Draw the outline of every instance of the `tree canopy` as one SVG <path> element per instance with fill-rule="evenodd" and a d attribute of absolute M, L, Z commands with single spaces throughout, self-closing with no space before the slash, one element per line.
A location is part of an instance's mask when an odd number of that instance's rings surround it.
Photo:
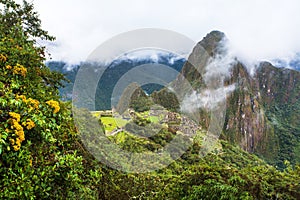
<path fill-rule="evenodd" d="M 82 183 L 86 180 L 82 177 L 89 177 L 88 170 L 83 167 L 83 159 L 79 154 L 75 147 L 77 143 L 75 128 L 72 121 L 69 103 L 60 102 L 57 89 L 64 79 L 63 75 L 56 72 L 51 72 L 45 65 L 45 48 L 36 42 L 41 39 L 51 40 L 55 39 L 41 28 L 41 22 L 37 14 L 33 9 L 33 5 L 25 1 L 21 5 L 11 0 L 0 0 L 0 7 L 0 99 L 0 199 L 54 199 L 77 198 L 87 196 L 92 192 Z"/>
<path fill-rule="evenodd" d="M 287 161 L 285 171 L 279 171 L 253 155 L 231 145 L 224 141 L 220 141 L 219 150 L 203 158 L 198 154 L 201 147 L 201 140 L 196 140 L 191 148 L 179 159 L 166 168 L 149 173 L 132 174 L 120 172 L 98 162 L 84 147 L 80 141 L 78 133 L 73 121 L 69 102 L 61 102 L 57 89 L 65 78 L 62 74 L 50 71 L 44 64 L 46 58 L 45 47 L 38 45 L 38 40 L 53 40 L 54 38 L 41 28 L 41 22 L 31 3 L 25 2 L 19 4 L 12 0 L 0 0 L 0 199 L 297 199 L 300 195 L 300 167 L 291 167 Z M 162 148 L 165 143 L 172 138 L 173 134 L 166 129 L 156 136 L 151 138 L 136 138 L 134 134 L 120 132 L 121 135 L 112 136 L 111 140 L 131 152 Z M 93 116 L 86 112 L 87 120 Z"/>

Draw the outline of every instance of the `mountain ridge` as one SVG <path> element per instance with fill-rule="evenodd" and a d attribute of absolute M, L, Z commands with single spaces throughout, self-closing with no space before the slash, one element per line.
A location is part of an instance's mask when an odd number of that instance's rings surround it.
<path fill-rule="evenodd" d="M 238 57 L 230 54 L 228 63 L 225 58 L 225 64 L 231 65 L 224 71 L 219 71 L 224 77 L 222 86 L 235 85 L 236 89 L 227 95 L 227 102 L 225 120 L 221 137 L 233 144 L 237 144 L 243 149 L 251 153 L 257 154 L 269 163 L 282 168 L 284 167 L 284 161 L 288 160 L 293 164 L 300 162 L 300 158 L 296 155 L 300 150 L 300 143 L 299 130 L 300 124 L 296 122 L 300 117 L 299 109 L 300 109 L 299 97 L 300 91 L 300 72 L 295 70 L 275 67 L 269 62 L 263 61 L 256 65 L 249 66 L 240 61 Z M 228 41 L 225 34 L 219 31 L 212 31 L 203 38 L 194 48 L 187 61 L 183 64 L 182 69 L 176 69 L 183 74 L 170 84 L 183 98 L 190 90 L 182 78 L 183 77 L 187 80 L 192 88 L 199 91 L 207 87 L 207 79 L 205 75 L 208 71 L 207 66 L 217 59 L 220 61 L 230 52 L 226 45 Z M 168 109 L 179 111 L 181 102 L 175 101 L 176 97 L 173 93 L 166 88 L 151 95 L 155 103 L 161 104 Z M 205 128 L 208 128 L 210 124 L 210 114 L 204 109 L 198 109 L 201 117 L 199 124 Z M 107 106 L 102 107 L 102 109 L 110 109 L 110 102 L 106 95 L 102 93 L 103 99 L 97 99 L 98 102 L 106 102 Z M 215 63 L 217 68 L 210 68 L 210 70 L 221 70 L 217 67 L 219 63 Z M 255 69 L 254 74 L 248 69 Z M 137 59 L 136 64 L 142 64 Z M 76 74 L 71 72 L 74 79 Z M 150 60 L 150 62 L 156 62 L 157 60 Z M 102 84 L 109 85 L 107 82 Z"/>
<path fill-rule="evenodd" d="M 238 87 L 227 99 L 228 104 L 226 111 L 226 118 L 224 126 L 224 132 L 223 137 L 230 142 L 239 144 L 246 151 L 256 153 L 265 158 L 268 162 L 280 167 L 283 166 L 284 159 L 290 160 L 292 163 L 299 162 L 294 160 L 292 154 L 298 154 L 291 146 L 286 148 L 285 142 L 292 142 L 284 140 L 281 135 L 291 136 L 288 130 L 277 131 L 277 126 L 274 122 L 270 120 L 270 115 L 276 116 L 277 122 L 282 126 L 292 121 L 286 121 L 285 118 L 288 114 L 294 118 L 300 118 L 299 112 L 291 113 L 286 113 L 284 108 L 287 103 L 292 104 L 299 103 L 300 85 L 300 72 L 284 68 L 284 69 L 275 68 L 270 62 L 261 62 L 258 66 L 254 66 L 256 70 L 253 76 L 249 73 L 248 68 L 242 62 L 237 62 L 232 68 L 229 84 L 238 83 Z M 279 110 L 286 114 L 278 117 L 277 112 L 272 112 L 273 107 L 277 105 L 284 106 Z M 299 141 L 299 136 L 295 134 L 291 139 Z M 281 151 L 289 151 L 294 153 L 286 155 Z M 299 110 L 300 107 L 297 107 L 295 111 Z M 298 128 L 300 127 L 297 123 Z"/>
<path fill-rule="evenodd" d="M 300 137 L 299 124 L 296 119 L 300 118 L 299 112 L 300 108 L 299 104 L 300 100 L 299 96 L 300 92 L 300 72 L 284 68 L 277 68 L 268 62 L 262 62 L 255 66 L 250 66 L 250 69 L 256 69 L 254 74 L 249 73 L 249 67 L 244 64 L 236 57 L 232 57 L 232 62 L 228 68 L 229 74 L 225 75 L 224 81 L 224 85 L 236 84 L 236 89 L 231 93 L 227 95 L 227 101 L 225 121 L 221 137 L 233 144 L 237 144 L 245 150 L 260 155 L 268 162 L 280 168 L 284 167 L 284 159 L 288 160 L 294 164 L 300 161 L 296 155 L 299 150 Z M 207 71 L 207 67 L 217 59 L 221 59 L 225 57 L 229 49 L 226 49 L 226 42 L 228 41 L 224 33 L 217 31 L 213 31 L 205 36 L 195 47 L 188 60 L 184 65 L 181 73 L 189 82 L 195 91 L 199 91 L 205 89 L 207 85 L 205 78 Z M 200 119 L 199 123 L 206 129 L 209 127 L 210 115 L 205 109 L 199 109 Z M 180 88 L 183 84 L 183 79 L 179 77 L 172 84 L 173 87 L 177 87 L 177 91 L 184 93 L 187 91 L 187 87 Z M 160 96 L 167 92 L 165 88 L 158 96 Z M 174 108 L 178 109 L 179 105 L 175 105 Z M 212 70 L 219 70 L 218 66 Z"/>
<path fill-rule="evenodd" d="M 143 53 L 143 57 L 137 57 L 137 54 L 133 53 L 126 54 L 121 56 L 105 66 L 100 63 L 94 63 L 91 65 L 94 69 L 105 67 L 106 69 L 103 74 L 99 81 L 96 93 L 96 110 L 102 110 L 111 109 L 112 102 L 111 101 L 111 95 L 114 87 L 120 77 L 121 77 L 130 70 L 137 66 L 145 64 L 149 64 L 158 65 L 160 64 L 168 66 L 175 70 L 179 72 L 181 69 L 186 59 L 184 57 L 167 52 L 158 52 L 148 51 L 152 55 L 144 54 Z M 70 82 L 64 82 L 65 87 L 60 89 L 60 94 L 63 100 L 72 100 L 73 84 L 75 82 L 76 76 L 78 71 L 81 66 L 85 66 L 85 62 L 75 65 L 69 66 L 67 63 L 59 61 L 54 61 L 52 62 L 48 62 L 47 65 L 52 71 L 58 71 L 64 74 Z M 143 86 L 143 90 L 147 93 L 150 94 L 154 91 L 162 88 L 162 86 L 152 84 L 152 85 Z M 105 87 L 101 86 L 105 85 Z M 86 65 L 90 66 L 89 64 Z"/>

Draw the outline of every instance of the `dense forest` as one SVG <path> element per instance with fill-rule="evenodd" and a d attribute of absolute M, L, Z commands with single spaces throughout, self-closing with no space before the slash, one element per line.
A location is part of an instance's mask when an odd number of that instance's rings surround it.
<path fill-rule="evenodd" d="M 113 169 L 98 161 L 87 149 L 80 139 L 80 135 L 72 117 L 71 102 L 60 100 L 59 89 L 66 78 L 61 74 L 50 70 L 45 64 L 47 54 L 44 47 L 39 45 L 38 40 L 52 40 L 56 39 L 41 28 L 41 22 L 32 4 L 25 1 L 20 5 L 13 0 L 0 0 L 0 132 L 0 199 L 300 199 L 300 166 L 295 163 L 284 161 L 284 167 L 280 170 L 256 156 L 225 140 L 219 140 L 213 151 L 204 157 L 198 154 L 202 144 L 201 135 L 193 141 L 192 145 L 181 157 L 165 168 L 151 172 L 143 173 L 127 173 Z M 153 151 L 162 147 L 176 134 L 171 130 L 165 127 L 157 135 L 147 138 L 141 138 L 129 132 L 124 131 L 109 138 L 126 151 L 138 152 Z M 105 131 L 105 122 L 82 109 L 83 116 L 89 121 L 96 121 Z M 143 126 L 149 122 L 142 117 L 138 117 L 131 124 Z M 276 111 L 277 107 L 273 105 L 271 114 Z M 97 137 L 98 129 L 92 137 Z M 142 111 L 137 109 L 136 116 Z M 92 124 L 89 128 L 93 130 Z"/>

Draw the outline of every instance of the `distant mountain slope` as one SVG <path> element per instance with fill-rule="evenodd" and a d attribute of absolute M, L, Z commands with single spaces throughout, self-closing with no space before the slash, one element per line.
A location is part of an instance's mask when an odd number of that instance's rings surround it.
<path fill-rule="evenodd" d="M 277 68 L 266 62 L 262 62 L 255 66 L 246 66 L 234 56 L 227 67 L 229 72 L 224 78 L 224 86 L 235 84 L 235 90 L 228 94 L 225 121 L 222 138 L 239 145 L 245 150 L 256 153 L 262 157 L 270 163 L 282 168 L 284 165 L 284 160 L 288 160 L 292 163 L 300 162 L 299 156 L 300 148 L 300 72 L 293 70 L 282 68 Z M 196 45 L 188 60 L 193 62 L 186 62 L 182 70 L 182 75 L 188 80 L 195 90 L 199 92 L 206 87 L 207 83 L 205 79 L 208 74 L 220 70 L 222 74 L 224 69 L 220 69 L 228 60 L 228 54 L 227 49 L 223 47 L 227 40 L 224 33 L 213 31 L 206 36 L 203 40 Z M 210 119 L 210 115 L 204 109 L 198 108 L 201 115 L 199 123 L 204 127 L 208 128 Z M 183 87 L 183 79 L 179 77 L 171 84 L 177 91 L 181 91 L 183 95 L 187 89 Z M 164 89 L 156 94 L 161 99 L 165 97 L 165 102 L 170 101 L 165 94 L 167 89 Z M 258 69 L 251 76 L 248 69 Z M 209 68 L 217 59 L 216 68 Z M 178 110 L 182 105 L 174 105 L 174 108 Z"/>
<path fill-rule="evenodd" d="M 66 79 L 70 80 L 68 81 L 70 82 L 64 81 L 66 82 L 63 82 L 64 87 L 60 88 L 59 89 L 61 98 L 64 100 L 71 100 L 72 98 L 72 94 L 73 84 L 75 80 L 77 72 L 79 68 L 79 65 L 73 65 L 71 66 L 64 62 L 60 61 L 51 61 L 46 63 L 46 64 L 50 69 L 52 71 L 56 71 L 60 72 L 65 75 Z"/>
<path fill-rule="evenodd" d="M 288 160 L 292 163 L 300 162 L 300 120 L 300 72 L 287 69 L 280 69 L 276 68 L 269 63 L 264 62 L 260 64 L 260 69 L 259 67 L 256 75 L 259 91 L 261 96 L 260 103 L 265 108 L 265 115 L 270 123 L 271 127 L 274 132 L 279 145 L 276 157 L 275 156 L 276 163 L 279 167 L 283 167 L 284 160 Z M 270 150 L 267 148 L 261 150 L 268 151 Z"/>
<path fill-rule="evenodd" d="M 272 61 L 272 64 L 277 67 L 282 68 L 288 68 L 293 69 L 299 71 L 300 71 L 300 53 L 296 53 L 292 58 L 286 59 L 276 59 Z"/>
<path fill-rule="evenodd" d="M 107 68 L 100 79 L 98 83 L 98 88 L 96 92 L 96 110 L 104 110 L 111 109 L 111 103 L 112 93 L 115 86 L 118 80 L 126 73 L 130 70 L 140 65 L 149 64 L 159 64 L 168 66 L 174 69 L 179 72 L 182 68 L 182 67 L 186 59 L 170 53 L 162 52 L 158 52 L 153 55 L 149 55 L 145 54 L 141 57 L 137 57 L 133 55 L 124 55 L 119 58 L 114 60 Z M 60 94 L 64 100 L 71 100 L 72 96 L 73 83 L 74 83 L 78 69 L 82 66 L 84 66 L 84 62 L 78 65 L 71 66 L 64 62 L 56 61 L 47 62 L 47 66 L 52 70 L 58 71 L 63 73 L 70 82 L 65 82 L 65 87 L 60 89 Z M 153 91 L 160 90 L 163 86 L 155 84 L 149 84 L 147 85 L 141 86 L 146 93 L 151 94 Z M 170 76 L 167 73 L 166 76 Z M 97 68 L 97 66 L 94 67 Z"/>
<path fill-rule="evenodd" d="M 177 91 L 183 97 L 190 91 L 182 78 L 186 79 L 195 91 L 199 92 L 207 87 L 207 75 L 209 70 L 224 73 L 223 82 L 224 87 L 234 85 L 235 90 L 228 94 L 227 100 L 225 122 L 221 138 L 240 146 L 245 150 L 258 154 L 268 162 L 283 169 L 285 159 L 288 160 L 293 164 L 300 161 L 300 121 L 300 72 L 284 68 L 277 68 L 267 62 L 258 63 L 257 66 L 247 66 L 241 62 L 235 57 L 228 56 L 229 52 L 225 45 L 227 41 L 225 34 L 218 31 L 213 31 L 197 44 L 188 59 L 193 62 L 185 62 L 185 59 L 176 59 L 171 55 L 166 55 L 158 57 L 143 59 L 133 59 L 126 56 L 116 60 L 107 69 L 99 82 L 96 94 L 96 109 L 99 110 L 111 109 L 111 95 L 114 87 L 119 78 L 131 69 L 139 65 L 146 63 L 159 63 L 168 65 L 177 70 L 182 72 L 182 76 L 178 76 L 176 80 L 172 82 L 170 86 Z M 169 90 L 165 88 L 160 90 L 162 86 L 154 85 L 146 85 L 142 89 L 150 94 L 154 91 L 161 90 L 152 94 L 154 102 L 162 105 L 169 110 L 177 110 L 179 113 L 183 102 L 177 101 L 175 95 Z M 67 78 L 71 80 L 67 87 L 61 90 L 62 95 L 70 99 L 72 87 L 79 66 L 75 66 L 72 70 L 68 69 L 65 63 L 56 62 L 52 62 L 47 65 L 52 69 L 57 70 L 67 74 Z M 210 115 L 205 109 L 199 108 L 200 117 L 199 122 L 204 128 L 208 128 L 210 124 Z M 209 68 L 212 62 L 216 68 Z M 251 69 L 255 72 L 250 74 L 249 69 Z"/>

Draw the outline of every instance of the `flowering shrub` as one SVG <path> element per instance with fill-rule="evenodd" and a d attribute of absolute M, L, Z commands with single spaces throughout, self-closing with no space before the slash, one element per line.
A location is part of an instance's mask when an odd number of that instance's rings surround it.
<path fill-rule="evenodd" d="M 0 61 L 2 62 L 6 62 L 6 58 L 7 59 L 5 55 L 1 54 L 0 55 Z"/>
<path fill-rule="evenodd" d="M 59 112 L 60 109 L 59 102 L 52 100 L 50 100 L 46 102 L 48 105 L 54 109 L 53 112 L 55 115 L 58 111 Z"/>
<path fill-rule="evenodd" d="M 12 145 L 15 151 L 18 151 L 20 149 L 21 145 L 21 144 L 25 139 L 24 131 L 22 126 L 19 124 L 20 120 L 20 115 L 18 113 L 10 112 L 9 111 L 9 115 L 12 117 L 9 120 L 9 121 L 11 125 L 11 129 L 15 131 L 14 132 L 13 136 L 17 138 L 14 139 L 10 138 L 11 145 Z M 10 132 L 9 130 L 8 132 Z"/>
<path fill-rule="evenodd" d="M 17 66 L 14 66 L 13 70 L 13 74 L 20 75 L 24 77 L 26 76 L 27 70 L 25 67 L 19 64 L 15 65 Z"/>
<path fill-rule="evenodd" d="M 27 130 L 29 130 L 35 127 L 35 123 L 30 119 L 27 119 L 26 122 L 24 122 L 21 124 L 27 128 Z"/>
<path fill-rule="evenodd" d="M 52 72 L 44 65 L 45 55 L 44 47 L 38 46 L 33 38 L 54 39 L 40 28 L 40 21 L 33 10 L 32 5 L 25 2 L 22 6 L 11 0 L 0 0 L 0 199 L 89 199 L 94 192 L 92 188 L 93 182 L 87 182 L 86 177 L 100 178 L 99 173 L 89 173 L 92 168 L 86 169 L 82 162 L 89 163 L 81 156 L 84 150 L 78 148 L 79 142 L 77 138 L 68 103 L 59 101 L 58 88 L 64 78 L 62 74 Z"/>

